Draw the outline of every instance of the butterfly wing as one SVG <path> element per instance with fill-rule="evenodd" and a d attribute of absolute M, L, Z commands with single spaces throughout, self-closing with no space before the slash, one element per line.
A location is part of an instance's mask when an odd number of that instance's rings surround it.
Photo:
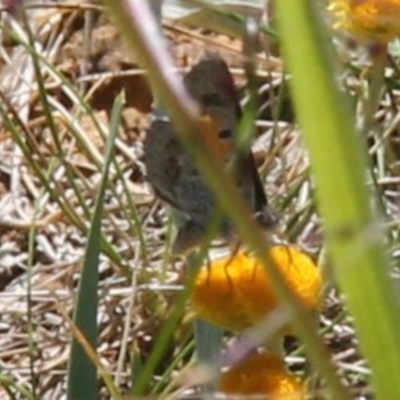
<path fill-rule="evenodd" d="M 227 160 L 236 149 L 234 143 L 234 132 L 242 116 L 238 94 L 233 79 L 225 62 L 218 55 L 210 54 L 209 57 L 199 63 L 185 76 L 184 81 L 187 88 L 192 97 L 197 101 L 203 113 L 209 115 L 216 123 L 218 136 L 213 140 L 227 143 L 225 154 L 220 155 Z M 266 195 L 258 173 L 253 155 L 250 148 L 237 154 L 235 175 L 238 186 L 252 211 L 261 225 L 266 228 L 272 228 L 276 223 L 276 219 L 269 207 Z"/>
<path fill-rule="evenodd" d="M 157 119 L 153 121 L 144 141 L 144 162 L 146 166 L 147 174 L 147 178 L 158 197 L 162 199 L 188 218 L 206 224 L 214 207 L 211 203 L 213 196 L 210 190 L 204 183 L 198 171 L 192 158 L 183 147 L 170 121 L 166 119 Z"/>
<path fill-rule="evenodd" d="M 180 251 L 200 240 L 215 215 L 217 204 L 214 194 L 202 179 L 191 156 L 181 144 L 168 118 L 157 118 L 152 123 L 144 142 L 144 160 L 147 170 L 147 176 L 157 195 L 177 210 L 184 216 L 184 221 L 180 226 L 174 247 Z M 204 130 L 205 140 L 215 148 L 217 154 L 227 163 L 235 149 L 233 134 L 242 116 L 237 92 L 231 75 L 226 64 L 220 57 L 210 56 L 195 66 L 184 78 L 184 83 L 189 93 L 198 103 L 203 114 L 211 118 L 217 129 Z M 250 149 L 236 155 L 236 166 L 234 177 L 241 192 L 260 224 L 267 228 L 273 226 L 274 220 Z M 230 223 L 224 218 L 221 227 L 221 235 L 228 238 L 232 231 Z"/>
<path fill-rule="evenodd" d="M 199 244 L 206 233 L 210 214 L 213 210 L 213 196 L 211 192 L 201 179 L 192 159 L 180 143 L 171 123 L 166 119 L 156 119 L 152 123 L 144 142 L 144 160 L 147 172 L 147 177 L 157 196 L 172 206 L 175 210 L 178 231 L 174 241 L 172 250 L 174 254 L 183 254 Z"/>

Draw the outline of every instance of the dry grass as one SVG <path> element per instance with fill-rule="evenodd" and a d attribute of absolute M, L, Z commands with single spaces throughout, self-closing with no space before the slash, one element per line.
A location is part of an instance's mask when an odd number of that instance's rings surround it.
<path fill-rule="evenodd" d="M 102 362 L 113 375 L 122 391 L 130 386 L 132 359 L 145 361 L 160 329 L 168 318 L 177 291 L 182 287 L 182 261 L 170 262 L 166 257 L 168 237 L 168 212 L 153 196 L 145 179 L 142 159 L 142 141 L 146 131 L 152 99 L 148 85 L 123 44 L 116 30 L 96 7 L 82 5 L 65 8 L 32 8 L 28 13 L 38 52 L 45 62 L 40 63 L 48 104 L 44 104 L 39 92 L 31 56 L 11 33 L 21 38 L 25 35 L 20 21 L 5 16 L 3 21 L 10 31 L 2 31 L 0 82 L 3 102 L 7 99 L 14 112 L 14 133 L 4 122 L 0 131 L 0 368 L 0 398 L 25 398 L 24 391 L 42 399 L 58 399 L 64 396 L 71 330 L 65 316 L 71 313 L 85 247 L 88 224 L 103 161 L 104 140 L 114 97 L 121 90 L 125 90 L 126 100 L 114 164 L 107 193 L 102 231 L 109 247 L 101 258 L 99 320 L 100 332 L 98 353 Z M 308 171 L 308 158 L 301 142 L 282 77 L 279 58 L 260 61 L 260 89 L 264 103 L 258 122 L 258 134 L 254 149 L 270 201 L 281 217 L 283 237 L 299 245 L 324 262 L 323 241 Z M 321 320 L 321 328 L 344 380 L 358 399 L 367 399 L 369 371 L 357 352 L 355 336 L 349 319 L 342 309 L 340 296 L 331 288 Z M 186 67 L 206 48 L 212 47 L 221 52 L 232 68 L 239 85 L 243 82 L 239 42 L 223 36 L 168 23 L 166 33 L 179 66 Z M 159 393 L 166 388 L 174 373 L 181 370 L 191 358 L 190 344 L 192 338 L 190 322 L 186 317 L 177 328 L 168 352 L 158 366 L 153 382 Z M 395 175 L 399 166 L 384 155 L 385 172 L 377 179 L 386 208 L 391 215 L 396 214 L 399 182 Z M 396 150 L 398 127 L 390 130 L 390 124 L 397 118 L 395 90 L 391 90 L 392 102 L 388 96 L 380 111 L 380 118 L 388 128 L 386 138 L 389 148 Z M 302 351 L 293 339 L 287 342 L 289 366 L 303 374 L 307 366 Z M 348 79 L 351 90 L 358 90 L 358 70 Z M 47 106 L 54 122 L 54 131 L 46 118 Z M 86 24 L 94 24 L 89 34 L 84 33 Z M 2 109 L 10 113 L 5 102 Z M 89 106 L 83 109 L 82 100 Z"/>

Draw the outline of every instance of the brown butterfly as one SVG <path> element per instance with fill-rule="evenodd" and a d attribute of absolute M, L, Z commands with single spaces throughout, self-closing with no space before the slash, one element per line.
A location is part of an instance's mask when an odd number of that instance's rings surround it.
<path fill-rule="evenodd" d="M 167 116 L 153 120 L 144 142 L 144 161 L 146 166 L 148 179 L 157 195 L 172 206 L 182 219 L 173 246 L 173 253 L 183 253 L 200 244 L 217 215 L 218 203 L 213 192 L 203 180 L 192 158 L 180 142 Z M 202 115 L 210 118 L 216 129 L 206 129 L 204 140 L 208 140 L 226 164 L 235 153 L 235 161 L 232 173 L 238 188 L 256 219 L 263 228 L 269 229 L 276 224 L 276 219 L 269 206 L 252 154 L 250 150 L 237 154 L 233 135 L 242 115 L 238 95 L 231 75 L 225 62 L 216 55 L 210 55 L 192 68 L 184 77 L 184 83 L 189 93 L 199 104 Z M 233 226 L 227 217 L 223 217 L 218 225 L 220 236 L 231 243 L 235 237 Z"/>

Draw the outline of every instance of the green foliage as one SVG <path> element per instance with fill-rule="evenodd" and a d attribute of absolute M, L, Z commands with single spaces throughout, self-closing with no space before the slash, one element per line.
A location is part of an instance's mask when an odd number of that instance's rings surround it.
<path fill-rule="evenodd" d="M 98 398 L 98 389 L 96 365 L 87 352 L 90 346 L 94 352 L 97 347 L 98 341 L 97 316 L 99 269 L 99 259 L 101 248 L 101 227 L 104 198 L 108 182 L 108 174 L 114 154 L 115 142 L 121 120 L 121 113 L 123 105 L 122 96 L 118 96 L 115 101 L 115 105 L 112 111 L 112 117 L 110 130 L 106 145 L 106 151 L 102 177 L 91 223 L 81 277 L 79 285 L 78 294 L 74 315 L 74 323 L 87 342 L 83 343 L 75 336 L 72 343 L 68 375 L 68 399 L 73 400 L 81 398 L 94 400 Z M 117 394 L 113 385 L 109 388 L 114 394 L 115 399 Z"/>
<path fill-rule="evenodd" d="M 400 385 L 396 377 L 400 364 L 400 334 L 398 328 L 400 321 L 398 295 L 389 274 L 389 269 L 382 241 L 382 232 L 371 209 L 372 194 L 365 184 L 367 166 L 364 155 L 364 147 L 354 128 L 354 122 L 351 118 L 347 101 L 340 92 L 335 81 L 333 61 L 326 48 L 329 44 L 325 37 L 315 5 L 309 2 L 276 1 L 281 37 L 288 69 L 292 74 L 291 87 L 305 141 L 311 156 L 311 164 L 315 179 L 317 199 L 323 220 L 326 240 L 332 257 L 335 276 L 344 294 L 349 308 L 353 316 L 361 346 L 373 371 L 373 383 L 378 399 L 389 399 L 400 397 Z M 293 26 L 296 26 L 296 41 L 293 40 Z M 369 100 L 375 104 L 377 100 L 375 96 Z M 383 348 L 386 356 L 382 357 Z"/>

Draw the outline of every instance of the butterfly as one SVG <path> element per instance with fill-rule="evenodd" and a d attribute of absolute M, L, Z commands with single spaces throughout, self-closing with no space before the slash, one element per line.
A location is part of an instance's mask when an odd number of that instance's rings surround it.
<path fill-rule="evenodd" d="M 154 190 L 155 194 L 174 208 L 181 219 L 173 245 L 173 253 L 184 253 L 201 244 L 211 225 L 218 216 L 218 202 L 214 194 L 200 174 L 192 157 L 181 143 L 170 120 L 165 116 L 158 116 L 152 122 L 144 142 L 144 161 L 147 172 L 147 178 Z M 241 194 L 261 227 L 268 229 L 276 225 L 276 217 L 270 208 L 258 173 L 253 155 L 250 149 L 237 153 L 234 138 L 234 132 L 240 121 L 242 114 L 238 94 L 233 79 L 225 62 L 218 55 L 212 54 L 200 61 L 183 78 L 186 89 L 199 106 L 203 116 L 210 119 L 215 129 L 205 129 L 203 139 L 209 141 L 225 164 L 235 155 L 234 168 L 230 170 Z M 218 226 L 219 236 L 231 243 L 236 237 L 233 225 L 227 217 L 221 217 Z"/>

